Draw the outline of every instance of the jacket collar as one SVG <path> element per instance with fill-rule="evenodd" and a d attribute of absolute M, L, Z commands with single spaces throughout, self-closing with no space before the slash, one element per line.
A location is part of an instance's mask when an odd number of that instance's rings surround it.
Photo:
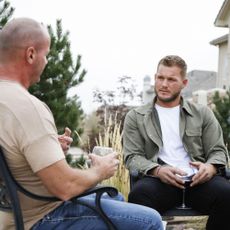
<path fill-rule="evenodd" d="M 155 107 L 156 100 L 156 96 L 153 100 L 153 102 L 147 104 L 139 107 L 135 109 L 137 113 L 144 115 L 148 114 L 152 112 L 153 107 Z M 181 100 L 180 103 L 181 109 L 187 113 L 188 115 L 193 116 L 190 106 L 190 102 L 186 100 L 181 96 Z"/>
<path fill-rule="evenodd" d="M 193 115 L 190 105 L 191 102 L 188 101 L 183 99 L 182 95 L 181 98 L 181 102 L 180 100 L 181 109 L 185 111 L 188 115 L 193 116 Z"/>

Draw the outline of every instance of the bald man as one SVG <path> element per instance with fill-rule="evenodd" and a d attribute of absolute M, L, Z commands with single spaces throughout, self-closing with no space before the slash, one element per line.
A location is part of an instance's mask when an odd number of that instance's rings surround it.
<path fill-rule="evenodd" d="M 20 195 L 20 200 L 23 213 L 25 229 L 76 229 L 81 230 L 94 229 L 103 230 L 107 228 L 104 223 L 98 215 L 87 208 L 76 204 L 68 200 L 90 189 L 103 180 L 112 177 L 117 169 L 118 162 L 116 152 L 102 157 L 91 154 L 92 168 L 85 170 L 72 169 L 66 162 L 64 152 L 70 140 L 65 138 L 70 136 L 71 132 L 67 128 L 64 135 L 58 137 L 56 127 L 51 113 L 48 107 L 42 102 L 28 92 L 28 87 L 40 80 L 40 76 L 47 63 L 47 57 L 50 47 L 50 37 L 46 28 L 41 24 L 29 18 L 19 18 L 11 21 L 5 25 L 0 33 L 0 134 L 0 145 L 2 146 L 11 171 L 15 178 L 23 187 L 32 192 L 40 195 L 53 196 L 59 197 L 62 201 L 58 202 L 44 202 L 36 200 Z M 110 199 L 103 199 L 102 204 L 104 210 L 119 230 L 136 229 L 150 229 L 159 230 L 163 229 L 160 215 L 154 210 L 143 206 L 117 201 Z M 12 216 L 8 217 L 5 213 L 0 213 L 0 217 L 1 229 L 14 229 L 14 225 Z M 80 198 L 90 204 L 94 204 L 94 198 L 91 196 Z"/>

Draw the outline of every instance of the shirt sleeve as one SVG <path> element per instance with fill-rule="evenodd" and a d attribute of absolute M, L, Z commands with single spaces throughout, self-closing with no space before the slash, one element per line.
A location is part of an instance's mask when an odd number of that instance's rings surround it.
<path fill-rule="evenodd" d="M 53 164 L 63 159 L 65 159 L 65 156 L 59 143 L 57 137 L 51 135 L 47 135 L 30 144 L 27 148 L 25 148 L 24 154 L 29 164 L 33 171 L 34 172 L 36 172 Z"/>

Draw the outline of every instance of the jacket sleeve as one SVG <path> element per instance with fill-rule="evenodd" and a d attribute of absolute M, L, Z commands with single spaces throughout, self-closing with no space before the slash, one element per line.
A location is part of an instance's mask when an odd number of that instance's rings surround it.
<path fill-rule="evenodd" d="M 208 108 L 204 108 L 205 110 L 203 114 L 204 114 L 204 120 L 202 130 L 202 139 L 204 151 L 207 163 L 223 165 L 227 165 L 228 161 L 228 154 L 227 149 L 224 143 L 223 138 L 222 128 L 221 127 L 213 112 Z"/>
<path fill-rule="evenodd" d="M 136 110 L 131 110 L 126 116 L 124 124 L 123 135 L 123 147 L 124 161 L 126 166 L 129 170 L 131 173 L 136 171 L 142 173 L 146 174 L 149 170 L 159 165 L 155 162 L 151 159 L 152 160 L 146 158 L 145 149 L 145 140 L 139 127 L 138 128 L 137 115 L 135 111 Z"/>

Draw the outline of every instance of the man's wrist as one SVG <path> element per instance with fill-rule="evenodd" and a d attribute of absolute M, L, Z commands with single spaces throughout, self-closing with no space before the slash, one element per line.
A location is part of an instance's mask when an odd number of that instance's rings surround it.
<path fill-rule="evenodd" d="M 154 171 L 155 176 L 158 177 L 159 173 L 160 170 L 162 166 L 160 164 Z"/>
<path fill-rule="evenodd" d="M 159 171 L 161 167 L 160 165 L 156 166 L 155 168 L 151 169 L 147 172 L 147 175 L 149 175 L 153 176 L 158 177 Z"/>
<path fill-rule="evenodd" d="M 216 175 L 218 171 L 217 167 L 213 164 L 210 164 L 212 167 L 214 171 L 214 175 Z"/>
<path fill-rule="evenodd" d="M 217 176 L 218 175 L 225 176 L 224 173 L 225 175 L 225 166 L 220 164 L 213 164 L 211 165 L 215 168 Z"/>

